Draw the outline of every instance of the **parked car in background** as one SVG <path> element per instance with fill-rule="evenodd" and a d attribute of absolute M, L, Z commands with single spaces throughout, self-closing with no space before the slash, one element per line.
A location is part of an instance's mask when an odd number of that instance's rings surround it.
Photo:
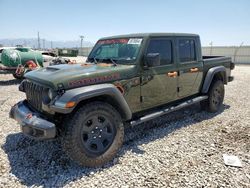
<path fill-rule="evenodd" d="M 50 62 L 58 57 L 57 54 L 51 51 L 40 51 L 43 57 L 44 62 Z"/>

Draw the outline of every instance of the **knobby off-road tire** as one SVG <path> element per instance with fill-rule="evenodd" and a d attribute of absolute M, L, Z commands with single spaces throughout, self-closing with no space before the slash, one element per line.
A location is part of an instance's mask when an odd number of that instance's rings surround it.
<path fill-rule="evenodd" d="M 215 112 L 219 111 L 221 108 L 223 103 L 225 91 L 224 89 L 224 85 L 223 81 L 219 80 L 214 80 L 216 81 L 213 81 L 209 89 L 208 95 L 208 99 L 204 101 L 201 102 L 201 105 L 202 109 L 206 110 L 206 111 L 214 113 Z"/>
<path fill-rule="evenodd" d="M 113 159 L 123 143 L 124 133 L 124 128 L 120 114 L 117 111 L 114 107 L 106 103 L 102 102 L 92 102 L 85 105 L 78 109 L 76 113 L 65 122 L 64 127 L 64 131 L 62 137 L 62 144 L 64 149 L 71 159 L 75 161 L 82 166 L 93 167 L 103 166 L 104 164 Z"/>

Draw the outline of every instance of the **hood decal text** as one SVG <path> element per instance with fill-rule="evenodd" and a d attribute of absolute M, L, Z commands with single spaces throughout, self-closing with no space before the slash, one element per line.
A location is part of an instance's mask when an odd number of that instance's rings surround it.
<path fill-rule="evenodd" d="M 71 87 L 82 86 L 94 84 L 99 83 L 111 81 L 116 80 L 120 78 L 120 74 L 116 73 L 114 74 L 108 75 L 95 77 L 91 78 L 86 78 L 74 81 L 69 82 L 69 86 Z"/>

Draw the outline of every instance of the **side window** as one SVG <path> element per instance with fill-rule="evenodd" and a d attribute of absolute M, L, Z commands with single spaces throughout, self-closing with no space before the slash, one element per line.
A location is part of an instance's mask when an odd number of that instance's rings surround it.
<path fill-rule="evenodd" d="M 150 53 L 159 53 L 160 57 L 160 65 L 165 65 L 173 63 L 172 50 L 172 42 L 170 40 L 164 39 L 151 39 L 149 45 L 147 49 L 147 54 Z"/>
<path fill-rule="evenodd" d="M 180 62 L 184 62 L 195 61 L 196 59 L 195 45 L 195 41 L 190 39 L 182 39 L 178 41 L 179 53 Z"/>

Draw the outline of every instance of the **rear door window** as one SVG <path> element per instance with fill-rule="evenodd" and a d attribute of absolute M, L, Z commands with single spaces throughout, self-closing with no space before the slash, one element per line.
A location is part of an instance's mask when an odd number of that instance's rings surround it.
<path fill-rule="evenodd" d="M 197 57 L 196 59 L 195 43 L 195 41 L 191 39 L 182 39 L 178 40 L 178 46 L 179 58 L 180 62 L 185 62 L 196 61 Z"/>

